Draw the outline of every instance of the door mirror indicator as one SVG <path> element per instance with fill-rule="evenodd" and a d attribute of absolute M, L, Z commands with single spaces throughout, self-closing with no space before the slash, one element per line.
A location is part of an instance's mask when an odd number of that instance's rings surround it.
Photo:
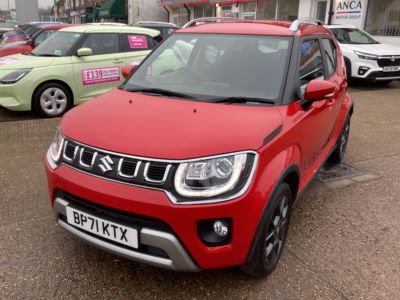
<path fill-rule="evenodd" d="M 77 50 L 76 56 L 81 57 L 87 56 L 91 56 L 93 53 L 92 49 L 88 48 L 81 48 Z"/>
<path fill-rule="evenodd" d="M 336 92 L 336 88 L 334 84 L 328 81 L 324 80 L 317 80 L 317 79 L 309 82 L 306 87 L 304 95 L 304 100 L 313 101 L 323 100 L 334 96 Z"/>

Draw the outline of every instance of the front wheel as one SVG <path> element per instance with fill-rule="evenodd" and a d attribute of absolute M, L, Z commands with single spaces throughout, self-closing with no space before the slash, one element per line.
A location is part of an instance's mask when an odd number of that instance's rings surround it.
<path fill-rule="evenodd" d="M 337 143 L 334 151 L 333 151 L 328 159 L 328 162 L 334 164 L 339 164 L 342 160 L 345 154 L 348 142 L 350 129 L 350 116 L 348 116 L 346 120 L 342 131 L 337 141 Z"/>
<path fill-rule="evenodd" d="M 72 105 L 72 97 L 67 89 L 63 85 L 56 83 L 47 83 L 40 87 L 36 92 L 34 96 L 34 103 L 33 103 L 35 111 L 47 117 L 58 117 L 64 114 Z"/>
<path fill-rule="evenodd" d="M 290 188 L 287 183 L 282 183 L 273 197 L 268 201 L 272 201 L 268 205 L 265 221 L 261 226 L 263 226 L 262 233 L 256 242 L 256 246 L 251 256 L 245 264 L 241 266 L 241 270 L 254 277 L 265 277 L 273 271 L 277 265 L 285 243 L 288 231 L 293 196 Z"/>

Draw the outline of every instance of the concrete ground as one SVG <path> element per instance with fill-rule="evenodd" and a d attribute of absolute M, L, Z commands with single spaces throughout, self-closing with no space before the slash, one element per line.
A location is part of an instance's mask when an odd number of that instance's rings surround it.
<path fill-rule="evenodd" d="M 256 280 L 247 277 L 234 269 L 194 274 L 176 273 L 139 264 L 116 257 L 87 245 L 69 234 L 54 224 L 49 204 L 43 164 L 44 155 L 59 121 L 40 119 L 29 113 L 18 114 L 0 110 L 0 299 L 103 298 L 164 299 L 241 299 L 397 299 L 400 291 L 400 133 L 400 81 L 386 86 L 360 86 L 351 88 L 355 103 L 355 112 L 352 122 L 350 142 L 345 162 L 367 174 L 339 183 L 322 183 L 316 180 L 294 210 L 288 241 L 280 262 L 274 273 L 266 279 Z"/>

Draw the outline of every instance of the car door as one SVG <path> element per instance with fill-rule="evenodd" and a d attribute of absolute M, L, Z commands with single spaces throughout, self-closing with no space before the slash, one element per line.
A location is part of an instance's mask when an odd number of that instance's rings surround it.
<path fill-rule="evenodd" d="M 333 108 L 336 102 L 336 93 L 333 97 L 318 101 L 313 101 L 303 111 L 301 120 L 299 126 L 297 127 L 299 139 L 301 144 L 303 155 L 303 168 L 307 169 L 314 165 L 323 152 L 329 140 L 336 117 Z M 327 72 L 325 59 L 319 38 L 308 38 L 301 41 L 300 54 L 300 62 L 298 67 L 298 71 L 300 84 L 300 93 L 304 95 L 308 83 L 312 80 L 322 80 L 326 79 Z"/>
<path fill-rule="evenodd" d="M 80 48 L 90 48 L 92 51 L 92 55 L 80 57 L 76 56 L 73 57 L 74 74 L 81 101 L 90 99 L 106 92 L 123 82 L 123 77 L 121 73 L 122 68 L 126 63 L 125 53 L 123 53 L 123 48 L 120 43 L 120 38 L 119 33 L 89 33 L 80 46 Z"/>
<path fill-rule="evenodd" d="M 138 64 L 146 57 L 155 46 L 156 44 L 152 37 L 144 34 L 126 33 L 122 35 L 122 42 L 124 46 L 126 59 L 127 64 L 134 63 Z"/>

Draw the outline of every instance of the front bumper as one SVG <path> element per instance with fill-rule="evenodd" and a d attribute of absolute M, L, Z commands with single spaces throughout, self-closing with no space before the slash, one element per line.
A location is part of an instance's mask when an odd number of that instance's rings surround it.
<path fill-rule="evenodd" d="M 98 247 L 130 259 L 170 269 L 188 271 L 196 271 L 200 269 L 217 269 L 240 265 L 245 262 L 265 203 L 263 193 L 250 186 L 247 192 L 239 198 L 229 201 L 220 203 L 196 205 L 174 205 L 163 191 L 127 185 L 96 177 L 76 170 L 64 165 L 59 165 L 54 171 L 46 162 L 46 168 L 51 201 L 56 218 L 58 224 L 77 236 Z M 113 245 L 70 226 L 65 221 L 65 207 L 70 204 L 68 199 L 60 197 L 60 190 L 90 203 L 126 214 L 142 216 L 159 220 L 169 226 L 170 231 L 151 226 L 144 226 L 140 228 L 139 239 L 139 245 L 151 246 L 161 249 L 167 253 L 167 258 L 151 257 L 135 251 Z M 231 239 L 228 244 L 216 246 L 207 246 L 200 238 L 198 232 L 199 221 L 226 218 L 232 219 Z"/>
<path fill-rule="evenodd" d="M 140 240 L 141 244 L 163 250 L 168 256 L 168 258 L 161 257 L 138 252 L 104 241 L 75 227 L 70 225 L 65 221 L 66 215 L 66 209 L 71 203 L 61 198 L 56 198 L 54 202 L 53 211 L 58 225 L 78 237 L 92 245 L 120 256 L 129 259 L 155 266 L 180 271 L 187 271 L 194 272 L 199 270 L 184 248 L 175 236 L 169 233 L 156 230 L 149 228 L 141 228 L 139 240 Z"/>
<path fill-rule="evenodd" d="M 371 60 L 359 59 L 359 58 L 351 62 L 351 76 L 354 78 L 375 81 L 396 80 L 400 79 L 400 71 L 392 72 L 384 72 L 384 68 L 379 66 L 377 61 Z"/>
<path fill-rule="evenodd" d="M 32 94 L 33 94 L 34 82 L 30 81 L 29 79 L 24 77 L 16 83 L 12 84 L 0 84 L 0 107 L 4 107 L 10 110 L 15 111 L 27 111 L 31 110 Z M 4 77 L 1 75 L 5 72 L 0 72 L 0 77 Z M 30 76 L 28 74 L 26 77 Z"/>

